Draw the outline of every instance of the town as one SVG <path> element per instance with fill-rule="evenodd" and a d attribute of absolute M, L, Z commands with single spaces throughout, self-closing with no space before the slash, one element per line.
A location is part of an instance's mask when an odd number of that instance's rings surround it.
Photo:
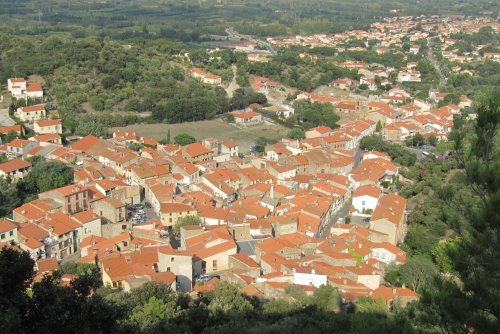
<path fill-rule="evenodd" d="M 485 26 L 498 34 L 500 23 L 489 18 L 389 16 L 371 25 L 368 30 L 351 30 L 331 35 L 323 34 L 269 37 L 265 41 L 267 46 L 281 50 L 300 48 L 305 67 L 317 64 L 322 57 L 313 50 L 335 48 L 336 55 L 344 55 L 343 59 L 328 62 L 342 73 L 313 89 L 302 89 L 250 71 L 247 75 L 252 92 L 265 96 L 266 102 L 250 101 L 223 113 L 215 121 L 242 131 L 265 126 L 289 126 L 289 134 L 261 145 L 244 143 L 235 138 L 224 138 L 216 135 L 201 138 L 182 133 L 165 140 L 134 129 L 134 125 L 114 128 L 105 136 L 70 133 L 65 127 L 65 114 L 59 113 L 43 80 L 38 77 L 10 77 L 5 84 L 4 98 L 12 102 L 11 112 L 1 119 L 0 177 L 14 185 L 40 181 L 29 179 L 32 172 L 43 178 L 42 164 L 58 163 L 63 167 L 49 189 L 42 184 L 0 220 L 0 245 L 28 252 L 35 262 L 36 282 L 66 263 L 93 264 L 99 268 L 103 287 L 130 291 L 148 282 L 162 282 L 175 291 L 190 294 L 193 298 L 215 289 L 219 282 L 227 282 L 238 287 L 244 295 L 265 299 L 290 299 L 291 286 L 310 296 L 324 285 L 336 288 L 344 305 L 356 304 L 361 297 L 381 299 L 388 310 L 406 305 L 421 298 L 415 286 L 393 287 L 386 279 L 387 269 L 407 263 L 407 248 L 402 246 L 408 231 L 408 218 L 413 208 L 399 191 L 399 185 L 414 183 L 400 171 L 425 159 L 445 161 L 452 150 L 446 146 L 456 118 L 474 119 L 475 100 L 468 95 L 451 93 L 445 88 L 449 81 L 477 76 L 471 64 L 500 61 L 500 53 L 480 46 L 470 52 L 461 50 L 453 35 L 479 33 Z M 186 76 L 204 85 L 226 90 L 231 97 L 237 93 L 223 76 L 210 72 L 209 67 L 199 68 L 187 54 L 181 56 Z M 237 41 L 232 52 L 245 54 L 251 67 L 273 63 L 275 55 L 255 41 Z M 379 55 L 398 54 L 403 61 L 400 67 L 361 60 L 355 54 L 368 51 Z M 408 162 L 384 149 L 367 148 L 366 142 L 375 138 L 406 152 L 413 160 Z M 303 109 L 315 106 L 336 117 L 333 123 L 313 120 Z M 454 65 L 444 74 L 436 58 Z M 68 172 L 71 178 L 64 180 L 62 169 Z M 219 51 L 218 47 L 206 50 L 208 54 Z M 67 273 L 62 279 L 71 280 L 73 276 Z"/>

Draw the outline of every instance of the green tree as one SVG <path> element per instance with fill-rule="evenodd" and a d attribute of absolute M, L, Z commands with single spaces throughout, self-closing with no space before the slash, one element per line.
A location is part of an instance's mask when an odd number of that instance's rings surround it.
<path fill-rule="evenodd" d="M 292 139 L 294 139 L 301 140 L 305 138 L 305 133 L 302 129 L 296 128 L 294 128 L 288 132 L 288 137 Z"/>
<path fill-rule="evenodd" d="M 500 220 L 498 208 L 500 207 L 500 173 L 500 158 L 498 140 L 498 126 L 500 119 L 500 94 L 491 97 L 477 108 L 477 119 L 472 126 L 473 134 L 469 136 L 466 127 L 457 129 L 452 136 L 455 143 L 456 155 L 464 167 L 466 179 L 471 191 L 480 201 L 473 206 L 462 203 L 456 210 L 463 213 L 467 222 L 456 227 L 461 237 L 454 247 L 449 247 L 448 252 L 456 277 L 440 276 L 435 282 L 422 296 L 422 309 L 429 310 L 428 315 L 420 320 L 427 325 L 436 326 L 446 333 L 468 333 L 471 328 L 477 333 L 494 333 L 500 331 L 500 284 L 500 266 L 500 254 L 498 250 L 500 246 Z"/>
<path fill-rule="evenodd" d="M 174 137 L 174 141 L 176 145 L 177 144 L 181 146 L 185 146 L 192 143 L 196 142 L 196 138 L 188 134 L 184 133 L 180 133 Z"/>
<path fill-rule="evenodd" d="M 131 321 L 135 323 L 138 327 L 141 332 L 148 332 L 155 328 L 160 328 L 162 322 L 171 319 L 176 315 L 177 311 L 175 303 L 171 302 L 167 304 L 153 296 L 142 306 L 137 307 L 133 312 L 130 317 Z"/>
<path fill-rule="evenodd" d="M 406 284 L 408 287 L 415 291 L 420 291 L 430 284 L 436 272 L 436 269 L 433 264 L 429 259 L 422 257 L 415 257 L 410 259 L 404 264 L 400 266 L 399 272 L 402 282 Z"/>
<path fill-rule="evenodd" d="M 173 230 L 178 233 L 180 232 L 181 227 L 186 226 L 201 226 L 202 224 L 202 222 L 200 218 L 195 216 L 187 216 L 178 220 L 174 226 Z"/>
<path fill-rule="evenodd" d="M 381 131 L 383 127 L 382 124 L 380 120 L 378 120 L 376 126 L 376 130 L 374 130 L 378 133 L 380 133 L 380 131 Z"/>

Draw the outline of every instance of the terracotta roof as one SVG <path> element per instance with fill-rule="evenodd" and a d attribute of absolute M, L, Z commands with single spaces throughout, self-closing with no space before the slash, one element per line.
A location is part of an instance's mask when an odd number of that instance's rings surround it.
<path fill-rule="evenodd" d="M 99 143 L 100 139 L 94 136 L 90 135 L 85 137 L 84 137 L 71 145 L 70 147 L 75 150 L 85 152 L 95 145 Z"/>
<path fill-rule="evenodd" d="M 370 220 L 375 221 L 382 219 L 386 219 L 394 224 L 398 225 L 402 219 L 404 215 L 406 207 L 406 199 L 398 195 L 394 194 L 388 194 L 381 197 L 378 204 L 373 213 Z"/>
<path fill-rule="evenodd" d="M 57 259 L 53 258 L 47 258 L 45 259 L 41 259 L 36 262 L 36 265 L 38 269 L 38 272 L 42 272 L 51 271 L 55 269 L 57 269 L 58 265 Z"/>
<path fill-rule="evenodd" d="M 359 187 L 354 191 L 353 196 L 354 197 L 364 196 L 368 196 L 376 198 L 379 198 L 381 193 L 381 189 L 378 187 L 373 185 L 367 184 L 369 185 L 363 185 Z"/>
<path fill-rule="evenodd" d="M 232 255 L 230 257 L 244 264 L 249 267 L 256 268 L 260 268 L 259 264 L 247 255 L 243 253 L 240 253 Z"/>
<path fill-rule="evenodd" d="M 4 233 L 14 229 L 18 227 L 16 225 L 5 218 L 2 219 L 0 219 L 0 233 Z"/>
<path fill-rule="evenodd" d="M 28 161 L 21 159 L 16 159 L 3 163 L 0 164 L 0 171 L 2 171 L 5 173 L 11 173 L 11 172 L 30 167 L 33 166 Z"/>
<path fill-rule="evenodd" d="M 57 125 L 61 125 L 61 121 L 59 120 L 40 120 L 35 122 L 35 124 L 36 124 L 40 127 L 53 126 Z"/>
<path fill-rule="evenodd" d="M 214 291 L 216 287 L 220 280 L 216 277 L 214 277 L 202 285 L 196 285 L 195 287 L 195 291 L 200 292 L 205 292 Z"/>

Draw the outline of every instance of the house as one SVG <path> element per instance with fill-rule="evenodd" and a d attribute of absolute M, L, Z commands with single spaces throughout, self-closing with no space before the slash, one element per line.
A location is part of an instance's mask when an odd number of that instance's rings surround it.
<path fill-rule="evenodd" d="M 193 260 L 193 256 L 191 252 L 163 246 L 158 248 L 158 270 L 161 272 L 171 272 L 176 274 L 176 285 L 178 291 L 188 292 L 192 290 L 193 284 L 193 275 L 194 271 Z"/>
<path fill-rule="evenodd" d="M 126 209 L 125 204 L 121 201 L 117 199 L 113 198 L 103 198 L 103 199 L 93 202 L 91 206 L 94 211 L 101 216 L 104 223 L 111 224 L 115 224 L 124 223 L 126 220 Z M 127 227 L 124 228 L 127 229 Z"/>
<path fill-rule="evenodd" d="M 189 144 L 183 147 L 182 152 L 182 156 L 186 159 L 193 164 L 204 162 L 212 160 L 213 156 L 212 151 L 201 144 L 202 143 L 195 143 Z"/>
<path fill-rule="evenodd" d="M 231 114 L 234 118 L 236 124 L 242 126 L 248 126 L 255 125 L 259 124 L 263 122 L 262 114 L 257 112 L 251 111 L 247 111 L 249 112 L 232 112 L 228 113 Z"/>
<path fill-rule="evenodd" d="M 232 140 L 228 140 L 223 142 L 220 144 L 220 153 L 223 154 L 229 154 L 230 157 L 238 156 L 239 152 L 239 145 L 236 141 Z"/>
<path fill-rule="evenodd" d="M 55 257 L 60 260 L 77 252 L 79 248 L 79 233 L 81 233 L 81 224 L 62 212 L 56 212 L 54 213 L 48 213 L 44 218 L 37 222 L 38 226 L 48 231 L 49 236 L 43 240 L 45 247 L 45 253 L 47 258 Z"/>
<path fill-rule="evenodd" d="M 414 44 L 416 45 L 411 45 L 409 49 L 409 52 L 415 54 L 419 53 L 420 49 L 420 45 Z"/>
<path fill-rule="evenodd" d="M 62 139 L 60 135 L 56 133 L 48 133 L 50 134 L 45 134 L 39 135 L 32 137 L 29 138 L 30 141 L 36 142 L 40 145 L 39 146 L 43 147 L 51 145 L 62 146 Z"/>
<path fill-rule="evenodd" d="M 353 112 L 357 110 L 357 105 L 356 101 L 343 101 L 337 104 L 336 103 L 335 110 L 336 112 L 341 113 L 347 114 Z"/>
<path fill-rule="evenodd" d="M 198 79 L 202 82 L 207 84 L 216 85 L 221 85 L 222 81 L 222 77 L 210 73 L 206 73 L 206 72 L 199 68 L 195 67 L 191 68 L 191 76 Z"/>
<path fill-rule="evenodd" d="M 34 122 L 34 130 L 36 134 L 62 134 L 62 125 L 60 120 L 40 120 Z"/>
<path fill-rule="evenodd" d="M 370 296 L 374 299 L 382 298 L 388 309 L 392 309 L 396 307 L 405 307 L 412 302 L 416 301 L 420 298 L 419 294 L 405 287 L 399 288 L 393 288 L 385 286 L 379 286 L 377 289 L 376 288 Z"/>
<path fill-rule="evenodd" d="M 28 83 L 25 92 L 25 94 L 27 98 L 35 99 L 36 98 L 43 98 L 43 89 L 41 84 L 39 83 Z"/>
<path fill-rule="evenodd" d="M 46 112 L 45 108 L 43 104 L 37 104 L 39 105 L 28 106 L 24 106 L 17 108 L 16 113 L 15 111 L 14 116 L 25 122 L 32 122 L 38 120 L 40 120 L 46 118 Z"/>
<path fill-rule="evenodd" d="M 27 83 L 25 79 L 23 78 L 9 78 L 7 82 L 8 84 L 8 90 L 12 95 L 13 97 L 17 98 L 22 97 L 24 92 L 26 89 Z"/>
<path fill-rule="evenodd" d="M 90 193 L 89 189 L 85 187 L 78 184 L 74 184 L 58 188 L 45 192 L 39 194 L 39 199 L 46 199 L 51 200 L 59 204 L 63 213 L 71 214 L 90 209 Z"/>
<path fill-rule="evenodd" d="M 388 235 L 388 242 L 395 245 L 403 240 L 405 232 L 406 214 L 406 199 L 396 194 L 388 194 L 381 197 L 370 219 L 370 229 L 383 233 Z"/>
<path fill-rule="evenodd" d="M 352 196 L 352 205 L 358 212 L 363 213 L 370 209 L 372 213 L 377 206 L 378 200 L 381 194 L 381 189 L 377 186 L 372 185 L 368 184 L 369 185 L 363 185 L 357 188 L 354 192 Z"/>
<path fill-rule="evenodd" d="M 200 259 L 201 265 L 201 274 L 218 272 L 229 268 L 229 256 L 237 253 L 237 245 L 225 226 L 221 226 L 190 237 L 185 240 L 186 250 L 192 253 L 195 257 Z"/>
<path fill-rule="evenodd" d="M 30 171 L 32 166 L 29 162 L 22 159 L 16 159 L 0 164 L 0 177 L 9 178 L 15 180 L 21 179 Z"/>
<path fill-rule="evenodd" d="M 350 90 L 350 89 L 353 85 L 355 83 L 354 80 L 347 78 L 342 78 L 333 81 L 333 86 L 340 89 L 345 90 Z"/>
<path fill-rule="evenodd" d="M 5 135 L 6 135 L 10 132 L 14 132 L 19 136 L 23 135 L 24 133 L 24 129 L 22 125 L 18 124 L 17 125 L 5 126 L 0 126 L 0 136 Z"/>
<path fill-rule="evenodd" d="M 264 110 L 274 113 L 276 116 L 284 118 L 288 118 L 292 115 L 294 114 L 294 108 L 288 105 L 273 105 L 273 106 L 261 108 Z"/>
<path fill-rule="evenodd" d="M 22 139 L 15 139 L 13 140 L 7 144 L 7 156 L 14 157 L 21 157 L 25 158 L 28 152 L 29 152 L 36 147 L 38 147 L 40 143 L 36 142 Z"/>
<path fill-rule="evenodd" d="M 367 78 L 368 77 L 361 77 L 360 80 L 360 85 L 366 85 L 368 89 L 368 90 L 373 91 L 377 90 L 377 88 L 378 88 L 376 83 L 375 80 Z"/>
<path fill-rule="evenodd" d="M 326 126 L 317 126 L 319 127 L 312 128 L 306 131 L 305 134 L 306 135 L 306 139 L 310 139 L 324 137 L 330 136 L 333 132 L 333 131 L 330 127 Z"/>
<path fill-rule="evenodd" d="M 5 218 L 1 218 L 0 221 L 0 243 L 6 243 L 17 242 L 18 240 L 17 225 Z"/>
<path fill-rule="evenodd" d="M 190 205 L 179 203 L 160 203 L 160 219 L 163 225 L 163 226 L 170 227 L 174 226 L 177 222 L 179 220 L 186 217 L 191 216 L 198 216 L 198 211 Z"/>

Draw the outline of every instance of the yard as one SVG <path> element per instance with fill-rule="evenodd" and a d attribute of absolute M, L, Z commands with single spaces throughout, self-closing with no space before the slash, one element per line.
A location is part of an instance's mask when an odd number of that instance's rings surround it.
<path fill-rule="evenodd" d="M 254 126 L 242 129 L 218 119 L 214 120 L 210 120 L 193 122 L 189 122 L 177 124 L 137 124 L 119 128 L 112 128 L 111 131 L 128 129 L 136 131 L 138 136 L 143 136 L 152 137 L 158 140 L 166 139 L 168 130 L 170 130 L 172 142 L 175 136 L 180 133 L 187 133 L 193 136 L 199 141 L 207 137 L 213 137 L 223 141 L 230 139 L 236 140 L 240 145 L 240 152 L 247 153 L 250 147 L 254 145 L 255 140 L 260 137 L 265 137 L 269 139 L 283 138 L 290 130 L 282 126 L 265 123 L 261 125 Z"/>

